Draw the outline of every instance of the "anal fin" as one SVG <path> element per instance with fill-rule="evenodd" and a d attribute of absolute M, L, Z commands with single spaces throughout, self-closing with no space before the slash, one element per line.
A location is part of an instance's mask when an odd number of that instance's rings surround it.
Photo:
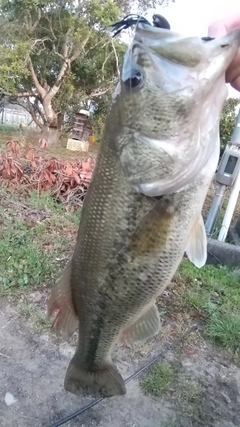
<path fill-rule="evenodd" d="M 67 341 L 78 327 L 78 319 L 75 312 L 72 302 L 71 281 L 71 259 L 68 263 L 59 279 L 57 280 L 52 289 L 50 297 L 48 303 L 48 318 L 53 317 L 53 321 L 52 326 L 55 328 L 57 335 L 62 335 Z"/>
<path fill-rule="evenodd" d="M 201 214 L 193 226 L 193 227 L 187 243 L 186 253 L 189 259 L 196 267 L 200 268 L 204 266 L 206 262 L 207 258 L 207 238 L 204 224 L 203 219 Z"/>
<path fill-rule="evenodd" d="M 121 340 L 126 340 L 143 341 L 147 339 L 152 337 L 158 333 L 161 325 L 160 320 L 158 309 L 155 303 L 149 307 L 143 312 L 141 314 L 132 324 L 123 331 L 121 336 Z"/>

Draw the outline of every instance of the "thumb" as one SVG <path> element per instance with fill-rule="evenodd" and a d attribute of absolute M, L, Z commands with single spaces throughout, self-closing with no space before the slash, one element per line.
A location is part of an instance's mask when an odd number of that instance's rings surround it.
<path fill-rule="evenodd" d="M 227 34 L 227 30 L 224 24 L 220 21 L 216 21 L 209 26 L 208 31 L 208 35 L 209 37 L 218 38 L 225 37 Z"/>

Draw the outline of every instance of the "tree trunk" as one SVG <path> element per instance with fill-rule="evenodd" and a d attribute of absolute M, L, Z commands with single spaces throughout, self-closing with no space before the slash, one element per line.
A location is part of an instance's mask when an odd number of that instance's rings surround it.
<path fill-rule="evenodd" d="M 48 126 L 50 127 L 44 127 L 44 129 L 42 131 L 42 138 L 44 138 L 47 142 L 48 146 L 58 143 L 60 139 L 62 133 L 61 129 L 60 131 L 57 127 L 52 127 Z"/>
<path fill-rule="evenodd" d="M 64 116 L 63 113 L 58 113 L 57 120 L 58 118 L 58 129 L 62 129 Z"/>
<path fill-rule="evenodd" d="M 43 106 L 47 124 L 44 127 L 42 131 L 42 138 L 44 138 L 47 142 L 48 146 L 58 143 L 61 136 L 61 126 L 59 122 L 59 118 L 57 112 L 56 114 L 52 106 L 52 99 L 46 96 L 44 100 L 43 101 Z"/>

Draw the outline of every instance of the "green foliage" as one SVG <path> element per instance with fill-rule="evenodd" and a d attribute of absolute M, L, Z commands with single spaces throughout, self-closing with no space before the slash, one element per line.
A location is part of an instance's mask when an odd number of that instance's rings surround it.
<path fill-rule="evenodd" d="M 230 98 L 226 100 L 220 119 L 220 135 L 221 149 L 223 149 L 224 150 L 228 142 L 230 141 L 232 132 L 234 128 L 236 117 L 235 107 L 239 104 L 240 104 L 240 99 L 238 98 Z"/>
<path fill-rule="evenodd" d="M 92 0 L 86 3 L 86 10 L 88 14 L 89 18 L 89 21 L 90 25 L 99 24 L 105 26 L 107 26 L 111 24 L 120 16 L 121 6 L 119 7 L 116 3 L 111 0 Z"/>
<path fill-rule="evenodd" d="M 5 89 L 8 92 L 13 92 L 18 90 L 18 86 L 21 79 L 29 75 L 26 60 L 26 56 L 29 49 L 29 43 L 26 42 L 24 43 L 19 42 L 19 43 L 10 47 L 4 44 L 0 45 L 0 54 L 1 58 L 0 69 L 0 73 L 1 87 Z"/>

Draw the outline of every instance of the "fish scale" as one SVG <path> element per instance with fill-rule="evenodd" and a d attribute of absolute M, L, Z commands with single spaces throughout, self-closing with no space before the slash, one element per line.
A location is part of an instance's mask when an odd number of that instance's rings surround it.
<path fill-rule="evenodd" d="M 72 258 L 53 288 L 49 301 L 49 315 L 55 314 L 54 324 L 57 332 L 68 338 L 78 327 L 78 341 L 76 351 L 68 367 L 64 384 L 66 390 L 77 395 L 110 396 L 126 394 L 126 390 L 123 379 L 112 361 L 111 355 L 115 344 L 123 340 L 144 340 L 157 334 L 160 328 L 160 319 L 155 301 L 164 291 L 169 284 L 179 265 L 185 252 L 196 266 L 201 267 L 205 264 L 207 255 L 207 240 L 201 213 L 202 207 L 217 166 L 219 155 L 219 117 L 226 94 L 224 74 L 240 43 L 240 33 L 236 32 L 223 39 L 205 42 L 197 38 L 185 38 L 172 32 L 138 24 L 133 42 L 125 55 L 120 78 L 111 103 L 95 169 L 83 206 L 76 244 Z M 190 48 L 185 56 L 183 46 Z"/>

